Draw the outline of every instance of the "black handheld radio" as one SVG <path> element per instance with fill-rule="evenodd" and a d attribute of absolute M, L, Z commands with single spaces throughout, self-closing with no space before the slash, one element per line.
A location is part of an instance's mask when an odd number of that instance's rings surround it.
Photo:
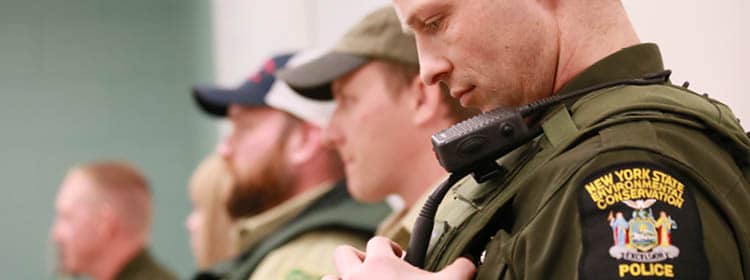
<path fill-rule="evenodd" d="M 440 163 L 451 175 L 430 196 L 421 210 L 413 228 L 408 250 L 404 260 L 419 268 L 423 267 L 429 241 L 433 226 L 435 213 L 440 202 L 452 186 L 465 176 L 471 174 L 479 184 L 506 170 L 496 164 L 495 160 L 526 143 L 540 134 L 542 130 L 538 127 L 530 127 L 525 123 L 526 118 L 543 111 L 566 100 L 584 95 L 605 88 L 623 85 L 646 85 L 666 83 L 672 71 L 666 70 L 639 78 L 613 81 L 592 86 L 563 95 L 556 95 L 516 108 L 499 108 L 476 116 L 436 133 L 432 137 L 433 149 Z"/>

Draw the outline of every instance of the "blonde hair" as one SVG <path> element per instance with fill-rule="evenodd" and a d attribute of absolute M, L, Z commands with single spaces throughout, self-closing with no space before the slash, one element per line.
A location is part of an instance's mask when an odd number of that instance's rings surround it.
<path fill-rule="evenodd" d="M 234 254 L 234 250 L 230 232 L 232 223 L 225 206 L 227 194 L 234 183 L 229 167 L 224 159 L 217 155 L 211 155 L 204 159 L 194 172 L 190 180 L 189 190 L 191 195 L 203 211 L 203 223 L 199 229 L 201 238 L 200 242 L 203 249 L 202 255 L 195 255 L 199 267 L 206 268 L 219 261 L 227 258 Z"/>

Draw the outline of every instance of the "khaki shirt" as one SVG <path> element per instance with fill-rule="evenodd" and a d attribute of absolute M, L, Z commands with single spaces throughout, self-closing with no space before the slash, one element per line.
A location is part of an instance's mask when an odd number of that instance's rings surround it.
<path fill-rule="evenodd" d="M 144 249 L 129 262 L 125 266 L 119 274 L 114 278 L 117 280 L 137 280 L 150 279 L 159 280 L 163 279 L 167 280 L 176 279 L 178 278 L 170 271 L 154 260 L 146 249 Z"/>
<path fill-rule="evenodd" d="M 325 187 L 318 187 L 307 191 L 292 198 L 273 208 L 254 216 L 242 219 L 237 222 L 233 232 L 235 236 L 233 240 L 237 240 L 237 248 L 240 252 L 256 244 L 274 232 L 281 226 L 289 222 L 310 204 L 332 188 L 332 185 Z"/>
<path fill-rule="evenodd" d="M 331 230 L 320 230 L 307 233 L 291 241 L 267 255 L 259 265 L 250 278 L 252 280 L 275 279 L 319 279 L 324 275 L 337 273 L 335 267 L 333 260 L 333 254 L 336 248 L 340 245 L 350 245 L 362 250 L 365 246 L 367 240 L 358 234 L 333 229 Z"/>
<path fill-rule="evenodd" d="M 410 207 L 405 207 L 391 214 L 379 224 L 376 235 L 387 237 L 398 244 L 404 249 L 408 248 L 408 244 L 410 240 L 413 226 L 424 204 L 432 192 L 447 176 L 442 179 L 426 192 L 422 194 L 420 198 Z"/>
<path fill-rule="evenodd" d="M 266 255 L 248 279 L 318 279 L 324 275 L 337 273 L 332 258 L 336 247 L 343 244 L 348 244 L 363 250 L 366 240 L 360 234 L 337 230 L 318 230 L 301 235 Z M 332 186 L 316 188 L 296 196 L 280 205 L 258 215 L 239 221 L 235 231 L 238 242 L 238 247 L 241 251 L 256 244 L 289 222 L 298 215 L 311 203 L 330 190 Z"/>

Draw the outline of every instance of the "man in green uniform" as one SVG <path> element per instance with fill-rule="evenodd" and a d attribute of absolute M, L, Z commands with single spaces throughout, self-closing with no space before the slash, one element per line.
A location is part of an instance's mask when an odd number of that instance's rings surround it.
<path fill-rule="evenodd" d="M 361 201 L 383 201 L 389 193 L 398 195 L 403 201 L 403 208 L 395 212 L 380 224 L 377 235 L 388 237 L 402 246 L 408 244 L 412 224 L 429 192 L 446 176 L 445 170 L 436 162 L 429 141 L 429 135 L 468 117 L 476 111 L 464 109 L 437 85 L 425 86 L 418 77 L 419 67 L 414 37 L 403 32 L 398 18 L 392 6 L 387 6 L 370 13 L 344 35 L 333 49 L 323 56 L 303 65 L 282 71 L 279 76 L 296 91 L 307 97 L 328 100 L 336 98 L 337 105 L 330 122 L 324 133 L 343 157 L 349 190 L 353 197 Z M 409 162 L 408 168 L 394 162 Z"/>
<path fill-rule="evenodd" d="M 163 267 L 152 258 L 146 249 L 151 219 L 151 195 L 146 180 L 140 172 L 128 164 L 114 161 L 99 161 L 77 167 L 68 172 L 61 186 L 55 205 L 57 212 L 51 235 L 59 250 L 60 263 L 58 265 L 61 272 L 74 275 L 85 275 L 97 280 L 156 279 L 176 279 L 173 273 Z"/>
<path fill-rule="evenodd" d="M 469 176 L 453 186 L 439 207 L 447 214 L 437 216 L 423 271 L 402 261 L 387 239 L 375 238 L 368 243 L 367 254 L 350 249 L 337 249 L 336 264 L 343 278 L 366 279 L 371 272 L 412 279 L 429 278 L 469 278 L 474 272 L 477 279 L 630 279 L 657 278 L 700 279 L 750 279 L 750 227 L 744 213 L 750 212 L 750 194 L 748 183 L 750 141 L 726 105 L 671 84 L 662 66 L 661 56 L 655 44 L 640 44 L 620 1 L 549 0 L 467 1 L 435 0 L 394 0 L 402 20 L 415 34 L 419 52 L 422 79 L 428 84 L 441 82 L 450 87 L 452 95 L 464 105 L 488 111 L 498 107 L 513 108 L 546 99 L 515 111 L 505 109 L 506 117 L 523 111 L 526 121 L 496 133 L 498 139 L 519 133 L 530 139 L 516 146 L 505 146 L 510 152 L 498 155 L 496 175 L 484 178 Z M 533 128 L 524 133 L 523 124 Z M 461 255 L 473 260 L 475 268 Z"/>
<path fill-rule="evenodd" d="M 214 116 L 227 117 L 232 126 L 231 132 L 219 145 L 218 152 L 227 162 L 236 183 L 228 193 L 227 210 L 236 223 L 239 256 L 198 275 L 196 279 L 315 279 L 335 270 L 330 256 L 339 244 L 353 244 L 361 247 L 374 231 L 377 224 L 389 211 L 384 205 L 365 205 L 353 201 L 346 191 L 346 187 L 342 180 L 343 173 L 341 161 L 337 153 L 324 142 L 322 128 L 327 122 L 333 107 L 332 102 L 320 102 L 300 97 L 287 86 L 275 78 L 276 71 L 310 58 L 310 53 L 289 53 L 272 57 L 240 87 L 231 89 L 218 88 L 214 86 L 196 86 L 192 92 L 201 109 Z"/>

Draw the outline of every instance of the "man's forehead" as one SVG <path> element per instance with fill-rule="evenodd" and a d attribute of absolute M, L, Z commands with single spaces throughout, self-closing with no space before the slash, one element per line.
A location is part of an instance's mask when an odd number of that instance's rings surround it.
<path fill-rule="evenodd" d="M 445 5 L 447 1 L 441 0 L 392 0 L 397 14 L 402 26 L 406 32 L 413 32 L 412 27 L 417 24 L 421 23 L 421 19 L 417 17 L 425 9 L 438 5 Z"/>
<path fill-rule="evenodd" d="M 404 32 L 411 32 L 411 28 L 409 27 L 407 23 L 407 19 L 402 11 L 401 5 L 398 5 L 399 2 L 404 2 L 403 0 L 401 1 L 397 0 L 393 0 L 393 2 L 395 9 L 397 15 L 401 24 L 402 28 Z"/>
<path fill-rule="evenodd" d="M 81 171 L 73 171 L 66 177 L 60 187 L 60 189 L 57 202 L 58 206 L 65 206 L 69 204 L 77 203 L 89 197 L 93 194 L 93 189 L 90 185 L 90 180 Z"/>
<path fill-rule="evenodd" d="M 369 86 L 368 81 L 375 79 L 382 79 L 382 75 L 386 75 L 382 66 L 384 65 L 382 60 L 378 59 L 375 59 L 368 62 L 349 73 L 338 78 L 333 82 L 331 87 L 334 98 L 345 96 L 348 94 L 357 94 L 363 86 Z"/>

